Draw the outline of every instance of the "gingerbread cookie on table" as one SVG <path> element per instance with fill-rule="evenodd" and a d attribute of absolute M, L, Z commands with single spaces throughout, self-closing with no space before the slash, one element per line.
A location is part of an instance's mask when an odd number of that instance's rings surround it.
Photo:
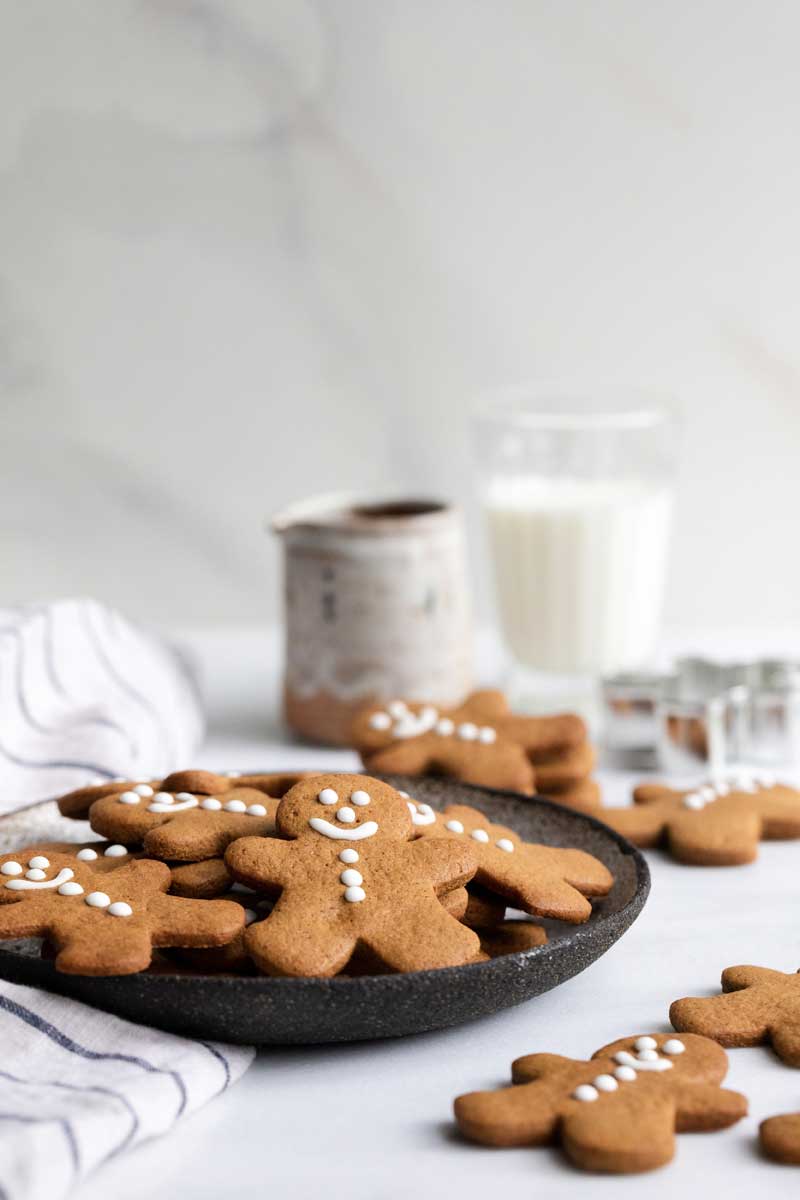
<path fill-rule="evenodd" d="M 771 1044 L 776 1054 L 789 1066 L 800 1067 L 800 973 L 790 973 L 754 966 L 734 966 L 722 972 L 722 995 L 710 997 L 686 998 L 675 1001 L 670 1008 L 670 1020 L 677 1031 L 687 1030 L 708 1036 L 727 1047 L 744 1047 L 767 1043 Z"/>
<path fill-rule="evenodd" d="M 772 1160 L 783 1164 L 800 1166 L 800 1113 L 790 1113 L 769 1117 L 761 1123 L 759 1129 L 759 1140 L 763 1153 Z"/>
<path fill-rule="evenodd" d="M 406 800 L 390 785 L 366 776 L 328 774 L 297 783 L 279 803 L 276 825 L 284 839 L 249 837 L 234 842 L 226 851 L 226 863 L 236 879 L 262 893 L 279 897 L 270 916 L 246 929 L 245 946 L 259 968 L 269 974 L 293 976 L 330 976 L 342 971 L 357 949 L 399 972 L 468 963 L 480 953 L 479 937 L 446 911 L 439 897 L 465 885 L 475 872 L 475 857 L 470 844 L 445 839 L 412 839 L 414 827 Z"/>
<path fill-rule="evenodd" d="M 472 1140 L 495 1146 L 535 1146 L 559 1141 L 568 1158 L 585 1170 L 618 1173 L 644 1172 L 665 1164 L 674 1157 L 676 1132 L 707 1131 L 728 1127 L 747 1114 L 746 1097 L 720 1087 L 728 1069 L 725 1051 L 710 1039 L 692 1035 L 679 1038 L 657 1034 L 623 1038 L 598 1050 L 588 1062 L 550 1054 L 534 1054 L 515 1060 L 512 1069 L 513 1086 L 496 1091 L 466 1094 L 455 1100 L 455 1118 L 462 1132 Z"/>
<path fill-rule="evenodd" d="M 675 859 L 691 865 L 724 866 L 746 864 L 757 858 L 759 841 L 799 838 L 800 834 L 800 791 L 775 781 L 771 776 L 719 783 L 689 789 L 675 790 L 661 784 L 645 784 L 634 789 L 634 806 L 627 808 L 604 808 L 599 815 L 604 822 L 642 848 L 664 845 Z"/>
<path fill-rule="evenodd" d="M 139 859 L 113 870 L 98 871 L 77 853 L 22 856 L 13 853 L 0 856 L 0 939 L 44 937 L 57 949 L 55 967 L 64 973 L 94 975 L 132 974 L 148 968 L 154 946 L 221 946 L 233 939 L 245 923 L 242 906 L 225 901 L 194 901 L 166 895 L 170 880 L 170 869 L 163 863 Z"/>
<path fill-rule="evenodd" d="M 352 729 L 352 741 L 367 768 L 382 773 L 412 775 L 435 773 L 477 785 L 534 794 L 537 776 L 531 759 L 534 752 L 555 752 L 581 746 L 587 736 L 584 724 L 578 716 L 527 717 L 512 714 L 502 693 L 488 690 L 471 693 L 462 704 L 449 709 L 397 699 L 385 705 L 369 705 L 356 717 Z"/>

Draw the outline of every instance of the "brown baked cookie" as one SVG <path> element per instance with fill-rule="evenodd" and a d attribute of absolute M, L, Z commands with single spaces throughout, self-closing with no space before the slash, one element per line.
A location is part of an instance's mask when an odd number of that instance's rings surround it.
<path fill-rule="evenodd" d="M 155 792 L 150 785 L 139 785 L 110 793 L 94 801 L 89 811 L 89 819 L 94 831 L 130 846 L 143 845 L 147 855 L 166 861 L 197 861 L 221 856 L 231 841 L 246 835 L 267 836 L 275 832 L 274 820 L 280 795 L 300 779 L 304 774 L 251 776 L 230 778 L 206 772 L 176 772 L 167 777 Z"/>
<path fill-rule="evenodd" d="M 352 729 L 352 740 L 368 770 L 408 775 L 439 774 L 477 785 L 534 794 L 536 779 L 532 754 L 578 747 L 585 741 L 586 729 L 579 716 L 525 717 L 511 714 L 503 693 L 490 690 L 471 693 L 462 704 L 448 709 L 397 699 L 385 705 L 371 705 L 358 714 Z"/>
<path fill-rule="evenodd" d="M 187 770 L 174 773 L 165 779 L 127 780 L 120 778 L 98 785 L 92 785 L 77 789 L 60 797 L 57 802 L 59 810 L 63 816 L 81 820 L 88 819 L 90 808 L 96 800 L 125 791 L 150 788 L 155 792 L 165 788 L 168 781 L 179 775 L 183 778 L 184 790 L 205 795 L 214 795 L 216 780 L 228 781 L 220 786 L 220 790 L 235 783 L 243 787 L 252 787 L 262 791 L 268 782 L 267 790 L 268 794 L 280 797 L 300 778 L 305 777 L 309 772 L 261 774 L 245 774 L 233 771 L 218 773 L 201 770 Z"/>
<path fill-rule="evenodd" d="M 736 966 L 725 969 L 722 975 L 722 995 L 712 997 L 679 999 L 671 1005 L 669 1015 L 674 1028 L 679 1031 L 687 1030 L 708 1036 L 728 1047 L 743 1047 L 770 1043 L 778 1056 L 789 1066 L 800 1067 L 800 973 L 792 974 L 755 966 Z"/>
<path fill-rule="evenodd" d="M 91 864 L 74 856 L 53 853 L 22 860 L 14 853 L 0 857 L 0 939 L 43 937 L 56 948 L 56 969 L 69 974 L 104 975 L 128 974 L 144 970 L 150 964 L 153 947 L 174 946 L 220 946 L 232 940 L 245 922 L 241 906 L 224 901 L 196 901 L 165 895 L 170 882 L 170 870 L 165 864 L 139 858 L 116 870 L 96 872 Z"/>
<path fill-rule="evenodd" d="M 233 880 L 226 866 L 223 858 L 212 858 L 196 862 L 175 865 L 171 867 L 172 880 L 170 890 L 172 894 L 188 898 L 211 899 L 223 896 L 230 890 Z"/>
<path fill-rule="evenodd" d="M 563 791 L 577 786 L 589 775 L 594 766 L 596 756 L 591 744 L 586 740 L 579 744 L 557 751 L 533 752 L 531 756 L 535 774 L 537 791 L 541 794 L 548 795 L 552 792 Z"/>
<path fill-rule="evenodd" d="M 244 914 L 244 926 L 227 945 L 209 948 L 198 948 L 176 949 L 171 951 L 171 958 L 185 966 L 194 968 L 195 972 L 215 974 L 223 973 L 246 974 L 256 974 L 256 969 L 245 947 L 244 937 L 245 929 L 255 921 L 264 919 L 272 909 L 272 901 L 254 894 L 247 896 L 238 892 L 227 892 L 224 898 L 241 906 Z"/>
<path fill-rule="evenodd" d="M 513 953 L 530 950 L 547 943 L 548 939 L 546 932 L 541 926 L 531 921 L 523 920 L 508 920 L 490 927 L 483 927 L 478 930 L 482 950 L 490 959 Z"/>
<path fill-rule="evenodd" d="M 800 1112 L 770 1117 L 761 1123 L 759 1129 L 759 1142 L 765 1155 L 774 1161 L 789 1165 L 800 1165 Z"/>
<path fill-rule="evenodd" d="M 633 808 L 604 808 L 600 816 L 604 822 L 644 849 L 663 844 L 678 861 L 693 865 L 723 866 L 749 863 L 757 857 L 759 840 L 800 838 L 800 791 L 766 777 L 734 784 L 722 783 L 684 790 L 674 790 L 660 784 L 645 784 L 635 789 Z"/>
<path fill-rule="evenodd" d="M 556 803 L 573 809 L 602 817 L 602 796 L 600 786 L 595 779 L 588 777 L 564 789 L 555 788 L 551 785 L 549 789 L 541 789 L 543 795 Z"/>
<path fill-rule="evenodd" d="M 77 861 L 89 864 L 96 873 L 113 870 L 125 865 L 134 857 L 125 846 L 104 841 L 96 841 L 80 843 L 62 842 L 38 842 L 13 851 L 13 858 L 18 860 L 20 865 L 34 857 L 57 854 L 76 857 Z M 35 864 L 31 869 L 37 869 Z"/>
<path fill-rule="evenodd" d="M 512 829 L 491 823 L 481 812 L 468 806 L 452 805 L 442 813 L 431 811 L 434 820 L 414 826 L 420 840 L 449 838 L 457 842 L 471 844 L 478 863 L 475 879 L 477 885 L 503 898 L 512 905 L 531 915 L 555 918 L 578 923 L 587 920 L 592 910 L 588 897 L 606 896 L 613 885 L 613 877 L 603 863 L 584 851 L 525 843 Z M 416 806 L 418 818 L 423 806 L 409 800 L 409 806 Z"/>
<path fill-rule="evenodd" d="M 558 1141 L 569 1158 L 582 1169 L 612 1173 L 632 1173 L 650 1170 L 667 1163 L 674 1157 L 676 1132 L 707 1131 L 728 1127 L 747 1114 L 746 1097 L 719 1087 L 727 1072 L 727 1057 L 721 1047 L 706 1038 L 688 1035 L 680 1039 L 657 1034 L 624 1038 L 598 1050 L 588 1062 L 550 1054 L 535 1054 L 515 1060 L 512 1069 L 513 1086 L 492 1092 L 479 1092 L 461 1096 L 455 1102 L 455 1117 L 462 1132 L 472 1140 L 495 1146 L 536 1146 Z"/>
<path fill-rule="evenodd" d="M 269 918 L 251 925 L 244 936 L 247 950 L 261 970 L 277 976 L 331 976 L 342 970 L 358 948 L 397 972 L 463 964 L 479 953 L 479 938 L 444 909 L 439 896 L 462 886 L 475 874 L 475 858 L 471 846 L 446 839 L 412 838 L 413 827 L 407 801 L 390 785 L 366 776 L 328 774 L 300 782 L 281 800 L 277 815 L 277 831 L 289 841 L 272 838 L 239 838 L 226 852 L 226 864 L 237 880 L 263 893 L 280 896 Z"/>

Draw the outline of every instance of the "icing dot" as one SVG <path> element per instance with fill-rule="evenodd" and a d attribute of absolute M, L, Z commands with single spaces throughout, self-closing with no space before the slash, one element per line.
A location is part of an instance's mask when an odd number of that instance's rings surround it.
<path fill-rule="evenodd" d="M 707 801 L 712 801 L 715 799 L 716 795 L 715 789 L 709 785 L 699 788 L 699 794 Z"/>
<path fill-rule="evenodd" d="M 154 803 L 165 804 L 172 804 L 175 798 L 170 793 L 159 791 L 153 797 Z"/>
<path fill-rule="evenodd" d="M 58 889 L 58 894 L 66 896 L 78 895 L 83 893 L 83 887 L 78 883 L 73 881 L 69 881 L 62 884 Z"/>
<path fill-rule="evenodd" d="M 617 1081 L 612 1075 L 606 1074 L 601 1074 L 593 1080 L 593 1085 L 599 1092 L 612 1092 L 618 1089 L 618 1085 Z"/>
<path fill-rule="evenodd" d="M 244 908 L 244 916 L 245 926 L 248 926 L 258 919 L 258 915 L 256 911 L 249 908 Z"/>
<path fill-rule="evenodd" d="M 471 832 L 471 837 L 475 840 L 482 843 L 488 843 L 489 839 L 489 835 L 486 830 L 478 828 Z"/>
<path fill-rule="evenodd" d="M 460 740 L 471 741 L 477 739 L 479 734 L 478 727 L 473 723 L 469 722 L 465 722 L 458 726 L 457 735 Z"/>
<path fill-rule="evenodd" d="M 318 795 L 318 801 L 325 805 L 332 805 L 338 803 L 339 798 L 337 792 L 331 788 L 324 788 Z"/>
<path fill-rule="evenodd" d="M 388 713 L 382 711 L 373 713 L 369 720 L 369 725 L 371 729 L 378 731 L 384 731 L 390 728 L 391 724 L 391 718 Z"/>
<path fill-rule="evenodd" d="M 715 786 L 716 795 L 721 797 L 727 795 L 730 791 L 730 787 L 728 783 L 721 781 L 723 782 L 718 782 Z"/>
<path fill-rule="evenodd" d="M 129 805 L 135 805 L 140 803 L 140 795 L 134 791 L 126 791 L 119 794 L 117 798 L 118 802 Z"/>
<path fill-rule="evenodd" d="M 225 811 L 233 813 L 245 813 L 247 806 L 243 801 L 238 799 L 234 799 L 226 802 L 224 806 Z"/>
<path fill-rule="evenodd" d="M 657 1049 L 657 1042 L 652 1036 L 639 1036 L 634 1043 L 634 1048 L 638 1051 L 649 1050 L 653 1050 Z"/>
<path fill-rule="evenodd" d="M 147 784 L 138 784 L 133 787 L 132 791 L 141 797 L 151 797 L 154 793 L 153 788 Z"/>
<path fill-rule="evenodd" d="M 649 1062 L 656 1061 L 659 1056 L 657 1050 L 649 1049 L 643 1049 L 637 1052 L 637 1059 L 643 1062 Z"/>
<path fill-rule="evenodd" d="M 110 857 L 112 858 L 125 856 L 128 852 L 126 847 L 120 844 L 111 844 L 104 852 L 104 857 Z"/>
<path fill-rule="evenodd" d="M 402 797 L 407 800 L 409 799 L 409 793 L 405 791 L 401 790 L 398 790 L 398 794 Z"/>
<path fill-rule="evenodd" d="M 775 787 L 777 782 L 776 777 L 771 774 L 762 774 L 757 781 L 761 788 L 769 789 Z"/>
<path fill-rule="evenodd" d="M 356 817 L 353 809 L 347 806 L 344 806 L 337 810 L 336 817 L 341 823 L 348 824 L 355 822 Z"/>
<path fill-rule="evenodd" d="M 351 903 L 356 903 L 364 901 L 366 897 L 366 894 L 363 888 L 359 886 L 350 886 L 346 888 L 344 895 L 345 900 Z"/>
<path fill-rule="evenodd" d="M 461 821 L 455 820 L 450 820 L 445 823 L 445 828 L 452 832 L 459 834 L 464 834 L 464 827 Z"/>
<path fill-rule="evenodd" d="M 348 887 L 357 887 L 363 883 L 362 875 L 356 870 L 352 868 L 346 868 L 340 875 L 340 882 Z"/>
<path fill-rule="evenodd" d="M 205 810 L 210 811 L 217 811 L 222 808 L 222 804 L 220 800 L 214 797 L 207 797 L 200 802 L 200 807 Z"/>
<path fill-rule="evenodd" d="M 359 861 L 359 853 L 354 849 L 348 848 L 341 851 L 338 856 L 341 862 L 347 864 L 351 864 Z"/>
<path fill-rule="evenodd" d="M 98 856 L 96 851 L 88 847 L 79 851 L 76 856 L 79 861 L 94 861 Z"/>
<path fill-rule="evenodd" d="M 108 914 L 115 917 L 130 917 L 133 913 L 133 909 L 129 903 L 122 901 L 118 901 L 108 905 Z"/>
<path fill-rule="evenodd" d="M 262 804 L 257 803 L 247 806 L 247 814 L 258 817 L 263 817 L 267 815 L 267 808 Z"/>
<path fill-rule="evenodd" d="M 682 801 L 683 806 L 692 810 L 699 810 L 705 807 L 705 799 L 697 792 L 687 794 Z"/>
<path fill-rule="evenodd" d="M 408 711 L 406 703 L 401 700 L 394 700 L 387 706 L 389 714 L 396 719 L 405 715 Z"/>
<path fill-rule="evenodd" d="M 31 858 L 28 862 L 28 868 L 38 868 L 40 869 L 50 867 L 50 861 L 45 856 L 38 855 Z"/>
<path fill-rule="evenodd" d="M 370 796 L 365 790 L 357 790 L 350 794 L 350 802 L 358 807 L 370 804 Z"/>
<path fill-rule="evenodd" d="M 445 717 L 438 720 L 435 727 L 436 733 L 442 736 L 448 736 L 453 734 L 455 727 L 454 722 L 449 718 Z"/>
<path fill-rule="evenodd" d="M 193 794 L 185 792 L 180 792 L 175 795 L 175 801 L 183 803 L 195 800 L 195 796 Z"/>
<path fill-rule="evenodd" d="M 91 907 L 99 908 L 103 908 L 110 905 L 110 897 L 106 894 L 100 891 L 96 891 L 88 894 L 85 898 L 85 903 Z"/>
<path fill-rule="evenodd" d="M 497 840 L 497 847 L 506 852 L 513 852 L 514 848 L 514 844 L 509 838 L 502 838 Z"/>
<path fill-rule="evenodd" d="M 637 1077 L 635 1069 L 629 1066 L 621 1065 L 614 1069 L 613 1075 L 618 1081 L 627 1082 L 635 1081 Z"/>
<path fill-rule="evenodd" d="M 44 870 L 37 868 L 26 871 L 26 878 L 35 881 L 42 881 L 46 879 L 46 873 Z"/>
<path fill-rule="evenodd" d="M 223 772 L 223 775 L 228 778 L 239 778 L 243 774 L 239 771 L 233 770 L 230 770 Z"/>
<path fill-rule="evenodd" d="M 17 862 L 13 861 L 9 861 L 0 866 L 0 873 L 7 876 L 16 876 L 22 874 L 23 870 L 22 866 Z"/>
<path fill-rule="evenodd" d="M 479 741 L 484 744 L 491 744 L 496 741 L 497 735 L 496 731 L 490 727 L 482 727 L 479 732 Z"/>
<path fill-rule="evenodd" d="M 599 1097 L 599 1093 L 595 1087 L 590 1084 L 581 1084 L 576 1088 L 572 1094 L 573 1098 L 580 1101 L 587 1102 L 596 1101 Z"/>
<path fill-rule="evenodd" d="M 679 1055 L 685 1051 L 685 1046 L 683 1042 L 678 1039 L 670 1039 L 665 1042 L 661 1048 L 663 1052 L 669 1055 Z"/>

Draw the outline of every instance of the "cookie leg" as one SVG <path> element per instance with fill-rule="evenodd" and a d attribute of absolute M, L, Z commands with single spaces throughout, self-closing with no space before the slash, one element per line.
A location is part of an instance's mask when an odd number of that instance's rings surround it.
<path fill-rule="evenodd" d="M 130 922 L 130 918 L 116 918 L 102 915 L 97 923 L 108 922 L 108 929 L 99 928 L 88 937 L 85 931 L 77 932 L 73 929 L 54 929 L 52 939 L 58 951 L 55 960 L 56 969 L 62 973 L 93 976 L 126 975 L 146 970 L 152 960 L 152 942 L 149 928 L 145 925 L 126 923 L 124 940 L 120 940 L 117 924 L 119 920 Z"/>
<path fill-rule="evenodd" d="M 577 1165 L 586 1170 L 617 1174 L 638 1173 L 654 1169 L 671 1161 L 675 1150 L 675 1111 L 672 1099 L 668 1096 L 661 1102 L 652 1101 L 647 1106 L 638 1104 L 634 1097 L 618 1095 L 606 1099 L 602 1110 L 596 1110 L 593 1105 L 576 1102 L 572 1111 L 562 1118 L 561 1139 L 566 1154 Z M 616 1108 L 613 1121 L 609 1116 L 612 1104 Z"/>
<path fill-rule="evenodd" d="M 245 933 L 245 948 L 260 970 L 268 975 L 298 977 L 329 977 L 337 974 L 346 966 L 357 944 L 349 931 L 319 919 L 315 922 L 310 921 L 305 910 L 288 905 L 281 907 L 280 900 L 267 919 L 249 926 Z"/>
<path fill-rule="evenodd" d="M 386 965 L 399 972 L 413 971 L 460 965 L 475 959 L 480 952 L 480 940 L 474 932 L 454 919 L 442 906 L 438 899 L 431 897 L 431 903 L 416 908 L 401 910 L 382 926 L 362 938 L 365 945 Z"/>
<path fill-rule="evenodd" d="M 557 1123 L 557 1114 L 548 1098 L 546 1090 L 537 1091 L 535 1084 L 505 1088 L 491 1092 L 476 1092 L 459 1096 L 454 1103 L 454 1115 L 461 1132 L 471 1140 L 487 1145 L 508 1147 L 545 1144 L 553 1139 Z"/>
<path fill-rule="evenodd" d="M 678 1132 L 706 1131 L 726 1128 L 746 1116 L 748 1107 L 746 1097 L 731 1090 L 721 1088 L 715 1084 L 707 1084 L 697 1083 L 686 1089 L 680 1095 L 676 1117 L 676 1128 Z"/>

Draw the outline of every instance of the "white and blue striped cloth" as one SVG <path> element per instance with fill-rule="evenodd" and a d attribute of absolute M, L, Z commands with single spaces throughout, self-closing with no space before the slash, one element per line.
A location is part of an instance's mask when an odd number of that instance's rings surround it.
<path fill-rule="evenodd" d="M 255 1056 L 252 1048 L 192 1040 L 140 1026 L 75 1001 L 23 986 L 0 982 L 0 1197 L 4 1200 L 60 1200 L 88 1173 L 146 1139 L 167 1132 L 175 1123 L 220 1093 L 243 1074 Z"/>

